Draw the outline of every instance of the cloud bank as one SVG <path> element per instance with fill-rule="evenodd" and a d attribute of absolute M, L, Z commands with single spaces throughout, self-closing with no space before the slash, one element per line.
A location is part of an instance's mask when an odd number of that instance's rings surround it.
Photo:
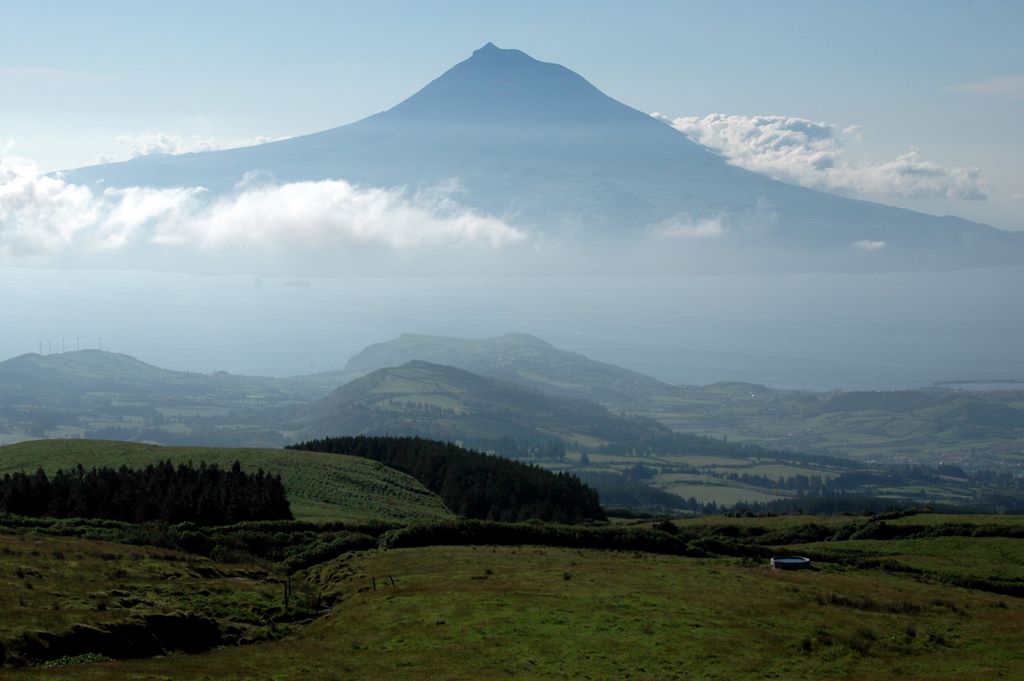
<path fill-rule="evenodd" d="M 981 170 L 977 168 L 946 168 L 924 159 L 917 150 L 911 150 L 886 163 L 863 165 L 851 164 L 845 157 L 846 142 L 861 133 L 856 126 L 842 129 L 832 124 L 794 117 L 712 114 L 702 117 L 669 117 L 654 112 L 654 117 L 682 132 L 695 141 L 720 153 L 733 164 L 783 181 L 821 190 L 845 194 L 910 198 L 952 198 L 964 200 L 981 200 L 986 198 Z"/>
<path fill-rule="evenodd" d="M 105 189 L 99 192 L 40 173 L 32 162 L 4 156 L 0 160 L 0 258 L 11 259 L 112 252 L 135 246 L 175 246 L 205 251 L 225 251 L 246 246 L 301 250 L 370 245 L 399 250 L 428 246 L 482 245 L 493 249 L 525 239 L 527 235 L 500 220 L 463 207 L 452 199 L 452 185 L 412 194 L 400 188 L 362 188 L 339 179 L 281 184 L 246 179 L 228 196 L 211 197 L 203 187 Z"/>

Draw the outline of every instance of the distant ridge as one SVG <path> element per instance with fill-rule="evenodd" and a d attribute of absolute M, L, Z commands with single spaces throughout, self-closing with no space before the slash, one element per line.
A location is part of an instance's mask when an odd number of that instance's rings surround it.
<path fill-rule="evenodd" d="M 148 364 L 128 355 L 92 349 L 45 355 L 30 353 L 0 362 L 0 396 L 22 394 L 26 395 L 39 391 L 57 390 L 66 394 L 111 391 L 138 393 L 157 388 L 174 390 L 200 386 L 209 387 L 224 381 L 228 374 L 196 374 L 165 369 Z M 238 376 L 239 380 L 258 380 Z"/>
<path fill-rule="evenodd" d="M 272 396 L 281 400 L 318 398 L 354 376 L 346 372 L 333 372 L 288 378 L 277 378 L 231 374 L 226 372 L 200 373 L 170 370 L 149 364 L 129 355 L 93 349 L 44 355 L 28 353 L 0 362 L 0 403 L 26 401 L 45 402 L 47 395 L 58 395 L 62 399 L 72 399 L 84 397 L 91 393 L 115 393 L 131 395 L 193 396 L 208 395 L 212 398 L 247 394 Z"/>

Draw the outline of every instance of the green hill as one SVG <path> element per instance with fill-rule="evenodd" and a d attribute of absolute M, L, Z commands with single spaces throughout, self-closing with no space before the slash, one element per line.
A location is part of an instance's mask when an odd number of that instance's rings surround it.
<path fill-rule="evenodd" d="M 142 441 L 184 445 L 277 447 L 291 441 L 273 426 L 282 419 L 277 414 L 322 397 L 353 377 L 349 372 L 340 371 L 286 378 L 235 375 L 223 372 L 209 374 L 175 371 L 154 366 L 127 355 L 96 350 L 86 350 L 47 355 L 27 354 L 0 362 L 0 443 L 47 437 Z"/>
<path fill-rule="evenodd" d="M 464 339 L 412 334 L 405 334 L 394 340 L 369 346 L 351 358 L 346 367 L 349 371 L 367 373 L 383 368 L 399 366 L 415 359 L 457 367 L 477 374 L 528 387 L 556 396 L 584 399 L 599 403 L 617 411 L 636 409 L 656 395 L 676 392 L 675 387 L 640 373 L 588 358 L 583 355 L 560 349 L 534 336 L 518 333 L 509 333 L 498 337 L 482 339 Z"/>
<path fill-rule="evenodd" d="M 413 478 L 374 461 L 356 457 L 278 449 L 171 447 L 122 442 L 77 440 L 47 440 L 21 443 L 0 448 L 0 475 L 17 471 L 31 472 L 40 466 L 49 473 L 81 464 L 86 467 L 141 467 L 158 461 L 215 463 L 228 467 L 237 459 L 246 470 L 261 468 L 273 474 L 280 474 L 297 520 L 366 520 L 403 521 L 452 517 L 441 500 Z"/>
<path fill-rule="evenodd" d="M 164 369 L 124 354 L 89 349 L 48 355 L 26 354 L 0 362 L 0 403 L 27 404 L 51 399 L 59 403 L 111 394 L 162 400 L 179 397 L 204 398 L 208 401 L 271 401 L 277 403 L 318 398 L 354 376 L 343 371 L 284 378 L 239 375 L 222 372 L 208 374 Z"/>
<path fill-rule="evenodd" d="M 311 406 L 297 427 L 311 437 L 368 434 L 413 435 L 460 442 L 472 447 L 497 448 L 523 445 L 544 449 L 559 445 L 591 447 L 612 443 L 625 443 L 631 446 L 647 437 L 670 434 L 668 429 L 652 420 L 619 416 L 592 402 L 548 395 L 535 390 L 477 375 L 464 370 L 422 361 L 413 361 L 396 368 L 381 369 L 346 385 Z"/>

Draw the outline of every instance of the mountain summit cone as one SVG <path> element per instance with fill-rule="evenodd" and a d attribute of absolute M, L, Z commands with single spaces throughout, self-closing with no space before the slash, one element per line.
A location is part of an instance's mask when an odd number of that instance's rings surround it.
<path fill-rule="evenodd" d="M 456 65 L 400 104 L 370 120 L 439 126 L 512 126 L 527 130 L 534 126 L 570 129 L 605 128 L 621 130 L 630 126 L 660 134 L 666 139 L 677 137 L 649 116 L 610 98 L 578 74 L 558 64 L 541 62 L 518 50 L 502 49 L 488 42 L 468 59 Z"/>

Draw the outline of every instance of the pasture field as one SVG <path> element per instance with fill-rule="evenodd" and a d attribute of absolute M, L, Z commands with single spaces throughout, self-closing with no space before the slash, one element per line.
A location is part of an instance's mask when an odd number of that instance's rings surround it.
<path fill-rule="evenodd" d="M 780 464 L 765 463 L 744 466 L 740 472 L 752 475 L 756 475 L 778 480 L 799 475 L 814 476 L 819 476 L 826 479 L 837 475 L 839 473 L 821 468 L 811 468 Z M 714 470 L 721 473 L 730 473 L 737 472 L 737 467 L 733 465 L 729 467 L 720 467 Z"/>
<path fill-rule="evenodd" d="M 10 670 L 11 679 L 414 679 L 791 679 L 800 678 L 858 680 L 911 679 L 1017 678 L 1024 661 L 1018 635 L 1024 604 L 1018 599 L 932 583 L 878 570 L 854 570 L 826 565 L 815 571 L 775 572 L 759 559 L 703 558 L 545 547 L 437 546 L 349 554 L 307 570 L 306 582 L 320 590 L 332 612 L 279 641 L 140 660 L 88 662 L 55 669 Z"/>
<path fill-rule="evenodd" d="M 997 525 L 1003 527 L 1017 527 L 1024 528 L 1024 515 L 1004 514 L 971 514 L 965 515 L 937 513 L 914 513 L 885 521 L 895 525 L 909 524 L 916 525 L 936 525 L 954 523 L 977 525 Z"/>
<path fill-rule="evenodd" d="M 786 530 L 811 524 L 837 528 L 854 522 L 863 521 L 861 517 L 845 515 L 795 515 L 765 516 L 733 517 L 721 515 L 693 516 L 673 520 L 674 524 L 683 529 L 711 529 L 719 527 L 762 528 L 766 530 Z"/>
<path fill-rule="evenodd" d="M 793 553 L 817 556 L 827 560 L 839 560 L 850 562 L 859 559 L 881 559 L 935 575 L 965 576 L 986 579 L 1024 582 L 1024 541 L 1016 537 L 998 537 L 947 536 L 943 537 L 910 538 L 897 541 L 885 540 L 857 540 L 838 542 L 819 542 L 790 546 Z"/>
<path fill-rule="evenodd" d="M 112 654 L 142 640 L 164 637 L 162 644 L 194 652 L 229 643 L 283 635 L 288 629 L 286 613 L 281 602 L 281 586 L 263 569 L 254 565 L 224 565 L 199 556 L 176 551 L 77 538 L 0 534 L 0 601 L 4 604 L 0 627 L 0 665 L 38 656 Z M 179 629 L 173 635 L 163 629 Z"/>
<path fill-rule="evenodd" d="M 439 498 L 411 477 L 368 459 L 340 455 L 277 449 L 220 448 L 206 447 L 174 447 L 111 441 L 71 440 L 39 440 L 0 447 L 0 475 L 22 471 L 30 473 L 40 466 L 49 473 L 83 464 L 84 468 L 125 466 L 137 468 L 168 459 L 174 463 L 203 462 L 229 468 L 236 459 L 246 471 L 261 468 L 270 473 L 281 475 L 295 519 L 321 522 L 336 521 L 360 522 L 370 520 L 401 522 L 452 517 Z"/>
<path fill-rule="evenodd" d="M 726 506 L 742 502 L 767 502 L 782 498 L 785 495 L 768 493 L 749 487 L 723 481 L 717 484 L 689 484 L 682 482 L 662 484 L 659 480 L 654 483 L 660 489 L 686 499 L 693 498 L 702 503 L 714 502 Z"/>

